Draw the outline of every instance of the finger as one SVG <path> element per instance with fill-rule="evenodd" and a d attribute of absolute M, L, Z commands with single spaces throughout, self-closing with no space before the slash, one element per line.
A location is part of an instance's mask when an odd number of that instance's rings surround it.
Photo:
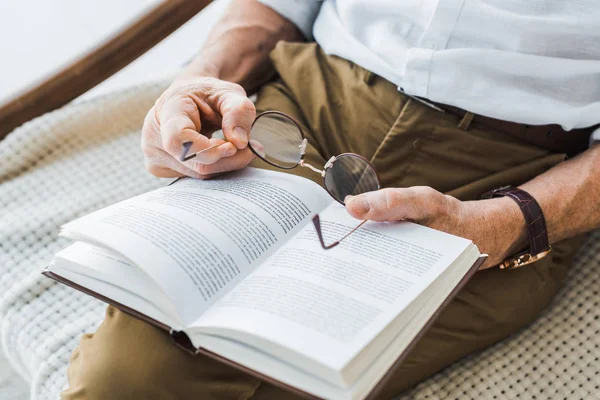
<path fill-rule="evenodd" d="M 184 149 L 183 143 L 193 143 L 188 152 L 196 152 L 210 146 L 209 138 L 199 134 L 200 120 L 198 108 L 192 99 L 186 96 L 178 95 L 173 95 L 164 102 L 159 113 L 161 146 L 166 152 L 176 159 L 179 159 Z M 221 152 L 227 152 L 227 148 L 235 148 L 232 144 L 221 149 Z"/>
<path fill-rule="evenodd" d="M 183 143 L 192 141 L 193 145 L 189 150 L 194 152 L 208 146 L 208 139 L 198 133 L 190 117 L 183 113 L 179 112 L 161 113 L 160 120 L 160 131 L 161 147 L 174 158 L 178 159 L 183 148 Z"/>
<path fill-rule="evenodd" d="M 148 167 L 147 165 L 147 170 L 153 175 L 157 177 L 164 178 L 175 178 L 185 176 L 187 175 L 181 173 L 177 171 L 175 171 L 165 167 L 161 167 L 156 165 L 149 165 Z"/>
<path fill-rule="evenodd" d="M 261 142 L 258 142 L 260 141 L 254 139 L 250 139 L 249 142 L 249 146 L 257 153 L 262 157 L 265 157 L 265 149 Z"/>
<path fill-rule="evenodd" d="M 209 146 L 197 152 L 195 157 L 188 159 L 190 160 L 184 163 L 189 166 L 191 165 L 202 164 L 208 165 L 213 164 L 224 158 L 230 157 L 236 154 L 239 150 L 230 143 L 217 138 L 211 138 L 209 141 Z"/>
<path fill-rule="evenodd" d="M 224 174 L 226 172 L 220 172 L 222 173 L 217 173 L 204 175 L 200 175 L 199 178 L 199 179 L 204 180 L 208 180 L 212 179 L 216 177 L 218 177 Z"/>
<path fill-rule="evenodd" d="M 185 176 L 197 176 L 196 172 L 178 163 L 174 163 L 173 157 L 162 150 L 162 145 L 160 137 L 160 130 L 154 107 L 153 107 L 146 116 L 142 130 L 141 141 L 141 146 L 145 159 L 145 164 L 148 171 L 155 176 L 167 178 Z"/>
<path fill-rule="evenodd" d="M 365 219 L 377 221 L 384 221 L 409 220 L 417 222 L 424 222 L 436 215 L 439 215 L 441 209 L 444 205 L 445 199 L 444 195 L 428 187 L 413 187 L 409 188 L 388 188 L 366 193 L 360 195 L 347 197 L 345 202 L 347 211 L 354 217 L 358 219 Z"/>
<path fill-rule="evenodd" d="M 152 174 L 159 177 L 171 177 L 188 176 L 198 178 L 199 176 L 198 172 L 184 165 L 176 160 L 169 154 L 157 148 L 151 149 L 144 149 L 145 161 L 146 169 Z"/>
<path fill-rule="evenodd" d="M 141 133 L 141 146 L 143 150 L 146 149 L 162 148 L 162 143 L 160 133 L 160 129 L 158 121 L 156 117 L 155 107 L 152 107 L 147 114 L 145 118 Z"/>
<path fill-rule="evenodd" d="M 256 117 L 256 110 L 254 105 L 243 90 L 239 85 L 232 84 L 223 90 L 217 91 L 214 96 L 209 96 L 209 101 L 213 101 L 218 111 L 222 117 L 222 127 L 225 138 L 239 149 L 243 149 L 247 146 L 252 124 Z"/>
<path fill-rule="evenodd" d="M 255 157 L 249 148 L 246 148 L 242 150 L 238 150 L 236 154 L 230 157 L 223 158 L 212 164 L 191 163 L 192 167 L 191 168 L 204 178 L 206 176 L 214 174 L 218 174 L 229 171 L 239 170 L 247 166 Z"/>

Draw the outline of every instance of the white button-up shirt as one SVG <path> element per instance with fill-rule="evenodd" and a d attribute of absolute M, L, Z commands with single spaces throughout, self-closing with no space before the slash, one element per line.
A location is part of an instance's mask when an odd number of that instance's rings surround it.
<path fill-rule="evenodd" d="M 307 37 L 314 38 L 326 53 L 343 57 L 391 81 L 408 94 L 459 107 L 477 114 L 504 120 L 534 125 L 557 123 L 568 129 L 586 127 L 600 123 L 600 0 L 323 0 L 260 0 L 297 25 Z"/>

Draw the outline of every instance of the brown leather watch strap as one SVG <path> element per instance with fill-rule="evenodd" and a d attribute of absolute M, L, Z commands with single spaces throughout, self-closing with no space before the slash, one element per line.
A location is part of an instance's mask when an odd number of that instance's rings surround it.
<path fill-rule="evenodd" d="M 514 259 L 506 261 L 502 264 L 506 268 L 513 268 L 530 263 L 546 255 L 551 249 L 549 242 L 545 218 L 542 210 L 539 204 L 530 194 L 523 190 L 510 186 L 498 188 L 484 194 L 482 198 L 490 198 L 507 196 L 514 200 L 519 206 L 525 218 L 529 242 L 529 249 L 526 251 L 517 255 Z"/>

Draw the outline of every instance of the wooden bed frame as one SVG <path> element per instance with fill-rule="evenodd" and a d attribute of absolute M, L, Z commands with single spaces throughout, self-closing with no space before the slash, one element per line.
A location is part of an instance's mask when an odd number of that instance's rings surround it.
<path fill-rule="evenodd" d="M 0 104 L 0 141 L 15 128 L 40 115 L 60 107 L 71 101 L 119 71 L 150 49 L 206 7 L 213 0 L 163 0 L 162 2 L 109 39 L 62 70 L 33 87 Z"/>

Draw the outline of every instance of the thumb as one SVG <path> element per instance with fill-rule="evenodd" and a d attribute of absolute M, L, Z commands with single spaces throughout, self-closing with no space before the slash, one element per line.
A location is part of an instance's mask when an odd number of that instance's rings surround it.
<path fill-rule="evenodd" d="M 214 98 L 217 111 L 218 111 L 222 118 L 222 127 L 225 138 L 239 149 L 245 148 L 248 144 L 251 127 L 256 117 L 256 110 L 254 104 L 246 95 L 245 91 L 238 85 L 232 83 L 232 87 L 218 92 Z"/>
<path fill-rule="evenodd" d="M 425 221 L 441 212 L 446 203 L 445 196 L 441 193 L 429 187 L 413 187 L 409 188 L 388 188 L 362 194 L 355 196 L 350 196 L 345 199 L 346 210 L 354 217 L 360 219 L 367 219 L 377 221 L 411 220 L 417 222 Z"/>

